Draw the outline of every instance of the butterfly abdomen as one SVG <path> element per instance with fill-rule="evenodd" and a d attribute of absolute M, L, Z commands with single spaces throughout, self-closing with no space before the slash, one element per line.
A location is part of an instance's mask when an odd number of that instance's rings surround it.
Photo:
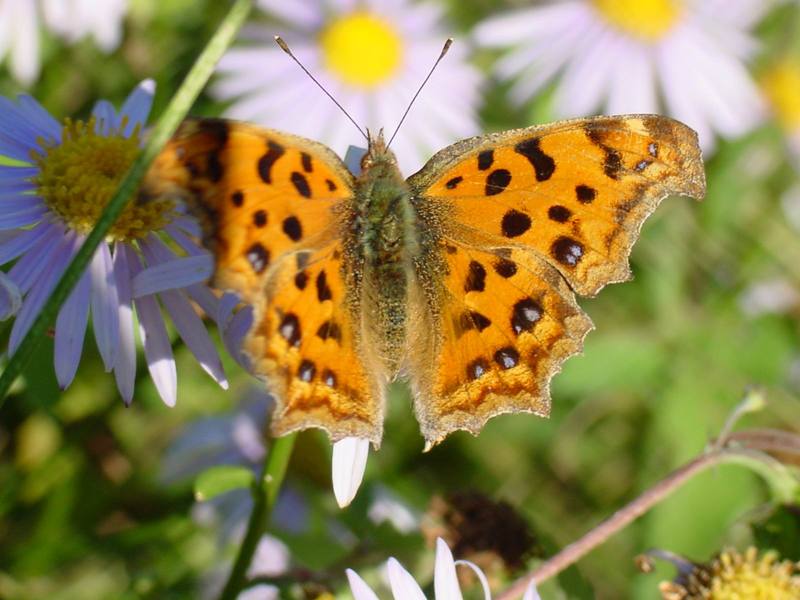
<path fill-rule="evenodd" d="M 405 345 L 406 338 L 409 249 L 413 244 L 414 234 L 410 227 L 411 204 L 409 190 L 391 156 L 386 154 L 381 156 L 365 170 L 357 185 L 357 206 L 354 231 L 359 234 L 356 243 L 364 265 L 362 296 L 363 315 L 366 332 L 370 339 L 371 347 L 376 348 L 389 377 L 396 375 Z"/>

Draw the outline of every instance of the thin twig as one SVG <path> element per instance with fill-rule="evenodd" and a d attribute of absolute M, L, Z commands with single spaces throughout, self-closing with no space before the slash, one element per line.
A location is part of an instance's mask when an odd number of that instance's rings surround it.
<path fill-rule="evenodd" d="M 798 436 L 777 431 L 757 430 L 734 433 L 720 444 L 682 466 L 587 533 L 581 538 L 566 547 L 528 574 L 517 580 L 498 596 L 495 600 L 511 600 L 521 597 L 532 580 L 538 584 L 557 575 L 570 566 L 666 498 L 694 476 L 712 466 L 728 461 L 742 463 L 746 459 L 760 459 L 753 451 L 788 452 L 798 443 Z M 746 448 L 737 448 L 735 444 L 746 442 Z"/>
<path fill-rule="evenodd" d="M 274 440 L 260 477 L 253 487 L 254 505 L 250 515 L 244 539 L 241 544 L 227 581 L 218 600 L 234 600 L 247 585 L 246 574 L 260 540 L 269 523 L 269 519 L 286 472 L 297 434 L 291 434 Z"/>

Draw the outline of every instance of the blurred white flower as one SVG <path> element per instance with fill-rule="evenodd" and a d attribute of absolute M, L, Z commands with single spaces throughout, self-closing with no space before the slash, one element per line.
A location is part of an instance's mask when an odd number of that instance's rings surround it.
<path fill-rule="evenodd" d="M 260 0 L 259 6 L 281 24 L 250 26 L 244 33 L 250 44 L 229 50 L 217 69 L 222 76 L 211 90 L 218 99 L 233 101 L 225 115 L 302 135 L 325 143 L 340 154 L 359 137 L 352 125 L 336 107 L 273 41 L 273 34 L 282 35 L 300 61 L 310 70 L 362 127 L 385 128 L 389 136 L 437 56 L 451 30 L 440 25 L 442 9 L 435 5 L 404 0 L 304 0 L 292 3 L 282 0 Z M 465 61 L 467 45 L 456 42 L 425 88 L 392 145 L 402 169 L 409 175 L 433 152 L 454 141 L 477 133 L 476 109 L 479 98 L 479 73 Z"/>
<path fill-rule="evenodd" d="M 728 138 L 739 136 L 758 124 L 765 112 L 764 102 L 745 65 L 757 49 L 756 40 L 749 32 L 773 2 L 760 0 L 579 0 L 557 0 L 489 19 L 477 27 L 475 35 L 480 44 L 492 47 L 510 47 L 511 51 L 498 62 L 495 68 L 501 77 L 516 80 L 511 91 L 512 99 L 521 103 L 531 98 L 560 73 L 553 104 L 558 117 L 585 116 L 601 109 L 611 114 L 664 112 L 686 123 L 698 131 L 701 144 L 705 149 L 713 148 L 715 135 Z"/>
<path fill-rule="evenodd" d="M 456 573 L 456 566 L 461 565 L 469 567 L 474 571 L 480 582 L 483 589 L 485 600 L 491 600 L 491 595 L 487 579 L 481 570 L 473 563 L 463 560 L 454 561 L 451 550 L 442 539 L 438 537 L 436 545 L 436 554 L 434 572 L 434 584 L 435 600 L 462 600 L 462 596 Z M 389 558 L 387 565 L 388 578 L 393 600 L 425 600 L 425 595 L 410 573 L 394 558 Z M 355 571 L 347 569 L 347 574 L 353 596 L 357 600 L 378 600 L 378 596 Z M 522 600 L 541 600 L 534 582 L 530 583 Z"/>
<path fill-rule="evenodd" d="M 128 0 L 0 0 L 0 59 L 9 54 L 9 68 L 15 79 L 25 86 L 29 86 L 37 79 L 40 69 L 40 29 L 42 25 L 71 44 L 90 34 L 99 47 L 107 53 L 115 49 L 121 40 L 122 22 L 128 8 Z"/>

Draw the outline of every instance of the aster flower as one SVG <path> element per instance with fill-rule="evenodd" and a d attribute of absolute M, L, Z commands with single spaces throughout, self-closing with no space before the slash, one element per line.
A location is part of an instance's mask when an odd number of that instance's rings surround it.
<path fill-rule="evenodd" d="M 354 2 L 349 0 L 306 0 L 288 3 L 281 0 L 260 0 L 259 6 L 280 23 L 272 26 L 251 26 L 246 34 L 251 44 L 230 50 L 219 64 L 218 71 L 222 76 L 211 91 L 219 99 L 233 101 L 227 113 L 229 117 L 258 122 L 269 127 L 286 130 L 318 140 L 342 153 L 354 137 L 354 129 L 338 110 L 273 42 L 273 34 L 282 35 L 300 60 L 361 125 L 374 129 L 385 127 L 391 132 L 440 50 L 450 30 L 440 27 L 441 9 L 433 5 L 403 0 Z M 479 73 L 465 62 L 466 47 L 455 43 L 446 59 L 430 80 L 392 146 L 404 171 L 411 174 L 433 152 L 454 141 L 477 133 L 476 113 Z"/>
<path fill-rule="evenodd" d="M 738 599 L 793 600 L 800 597 L 800 564 L 787 560 L 781 560 L 777 552 L 769 551 L 761 553 L 754 547 L 749 547 L 743 554 L 733 549 L 724 551 L 706 564 L 696 564 L 679 558 L 657 553 L 679 566 L 679 577 L 674 581 L 661 583 L 659 587 L 663 600 L 733 600 Z"/>
<path fill-rule="evenodd" d="M 481 584 L 486 599 L 490 600 L 491 596 L 487 579 L 481 570 L 475 564 L 462 560 L 454 561 L 451 551 L 445 542 L 440 537 L 436 543 L 436 555 L 434 573 L 434 588 L 436 600 L 463 600 L 456 572 L 456 565 L 469 566 L 476 574 Z M 393 600 L 426 600 L 422 590 L 413 578 L 396 559 L 390 558 L 387 563 L 387 572 Z M 378 600 L 378 596 L 355 571 L 350 569 L 346 571 L 352 593 L 355 600 Z M 533 581 L 526 591 L 523 600 L 540 600 L 534 581 Z"/>
<path fill-rule="evenodd" d="M 9 355 L 14 353 L 54 287 L 96 221 L 140 149 L 141 131 L 150 109 L 155 84 L 146 80 L 133 91 L 118 113 L 108 102 L 99 101 L 88 122 L 66 120 L 63 127 L 30 96 L 20 96 L 15 103 L 0 96 L 0 153 L 17 162 L 0 167 L 0 229 L 6 236 L 0 240 L 0 265 L 19 259 L 7 272 L 2 303 L 14 305 L 14 285 L 22 300 L 9 336 Z M 129 204 L 110 231 L 58 314 L 55 326 L 55 371 L 60 387 L 67 388 L 74 377 L 81 356 L 88 317 L 91 312 L 95 340 L 106 370 L 113 371 L 123 401 L 132 402 L 136 369 L 134 312 L 149 372 L 162 399 L 171 407 L 176 401 L 177 376 L 171 343 L 159 306 L 159 300 L 171 318 L 178 333 L 206 371 L 225 388 L 227 384 L 220 360 L 202 321 L 193 308 L 190 299 L 211 316 L 220 315 L 220 303 L 209 289 L 200 283 L 211 274 L 212 259 L 186 235 L 196 233 L 197 224 L 182 215 L 170 199 L 157 199 Z"/>
<path fill-rule="evenodd" d="M 25 86 L 32 84 L 38 76 L 40 67 L 39 33 L 42 22 L 50 30 L 70 43 L 74 42 L 87 35 L 91 35 L 102 50 L 108 53 L 116 48 L 120 41 L 122 20 L 128 8 L 128 0 L 104 0 L 100 2 L 84 0 L 0 0 L 0 61 L 8 51 L 11 74 Z"/>
<path fill-rule="evenodd" d="M 495 67 L 501 77 L 516 80 L 511 90 L 512 99 L 520 103 L 529 99 L 560 73 L 561 77 L 556 87 L 553 106 L 559 117 L 581 116 L 601 110 L 612 114 L 665 112 L 698 130 L 701 145 L 706 149 L 713 147 L 715 135 L 735 138 L 757 125 L 764 113 L 764 103 L 744 64 L 756 51 L 756 42 L 749 32 L 771 3 L 760 0 L 740 0 L 734 3 L 722 0 L 564 0 L 524 9 L 490 19 L 478 26 L 475 34 L 479 43 L 489 47 L 512 47 Z"/>

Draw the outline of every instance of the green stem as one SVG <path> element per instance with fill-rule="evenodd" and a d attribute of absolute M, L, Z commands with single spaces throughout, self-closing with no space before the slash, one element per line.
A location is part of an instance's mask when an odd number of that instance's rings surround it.
<path fill-rule="evenodd" d="M 0 408 L 12 384 L 31 358 L 46 332 L 53 322 L 60 308 L 87 267 L 99 244 L 103 242 L 109 230 L 136 192 L 150 165 L 182 121 L 213 72 L 216 64 L 230 45 L 251 10 L 254 0 L 236 0 L 214 35 L 194 64 L 152 132 L 147 143 L 129 170 L 95 226 L 69 265 L 0 377 Z"/>
<path fill-rule="evenodd" d="M 285 475 L 296 437 L 294 433 L 274 440 L 260 478 L 253 487 L 254 506 L 249 519 L 245 536 L 240 547 L 227 581 L 220 595 L 218 600 L 234 600 L 246 585 L 246 572 L 252 561 L 257 545 L 268 525 L 270 516 Z"/>

